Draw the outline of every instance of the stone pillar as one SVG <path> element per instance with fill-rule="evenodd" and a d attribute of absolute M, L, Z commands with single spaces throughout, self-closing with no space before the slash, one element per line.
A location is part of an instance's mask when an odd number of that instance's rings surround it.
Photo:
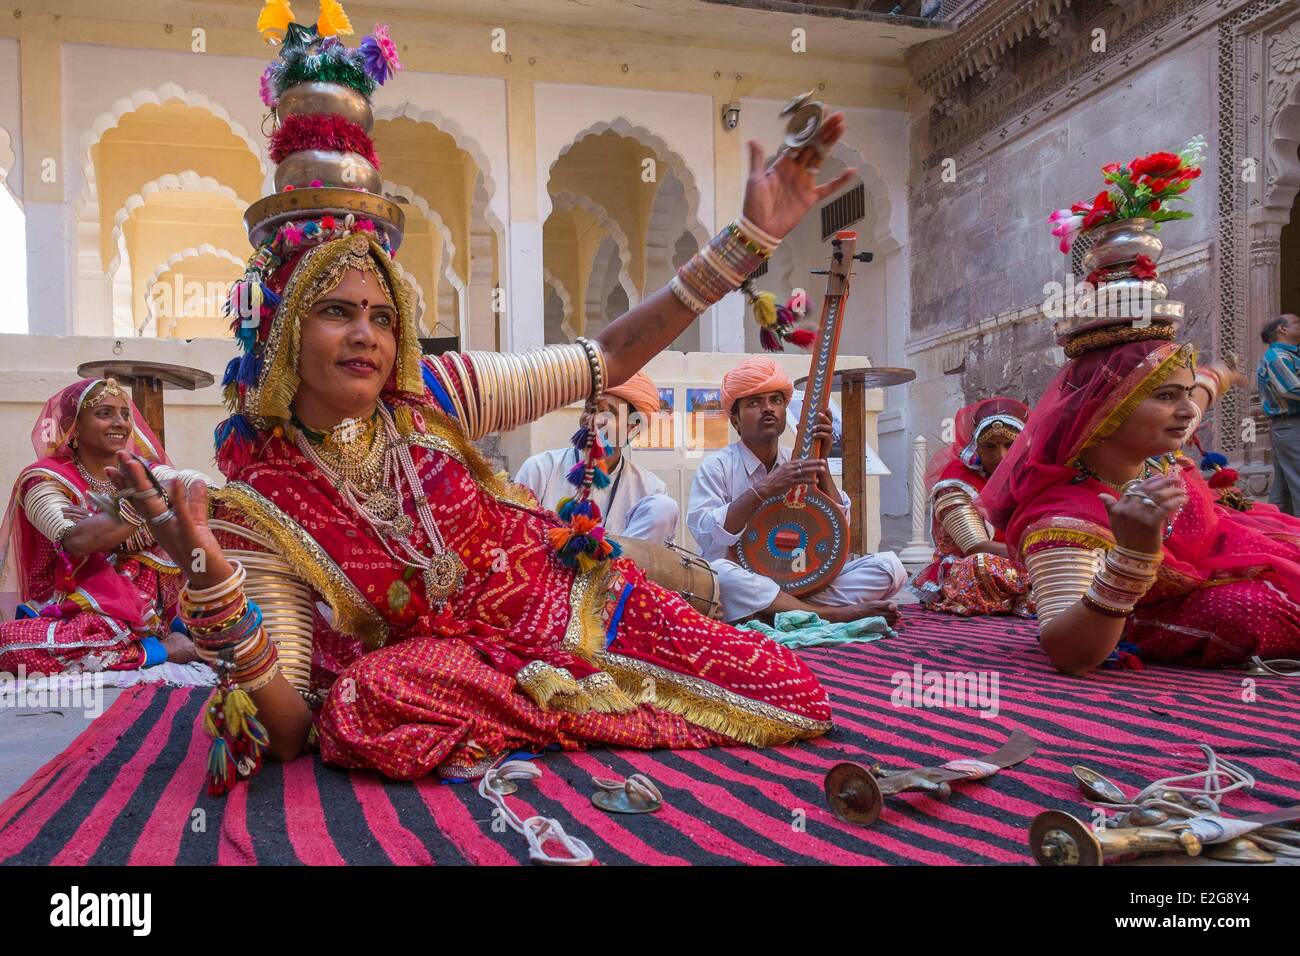
<path fill-rule="evenodd" d="M 899 556 L 910 573 L 919 570 L 929 563 L 933 555 L 933 546 L 929 539 L 926 525 L 928 513 L 927 502 L 927 491 L 924 478 L 926 465 L 926 438 L 919 434 L 913 441 L 913 449 L 910 486 L 911 498 L 910 507 L 912 527 L 910 540 Z"/>
<path fill-rule="evenodd" d="M 1280 248 L 1281 222 L 1256 222 L 1250 227 L 1247 300 L 1248 304 L 1247 315 L 1242 318 L 1243 352 L 1236 356 L 1239 369 L 1247 375 L 1248 384 L 1237 391 L 1231 414 L 1221 415 L 1218 425 L 1222 445 L 1229 448 L 1240 447 L 1244 465 L 1262 465 L 1272 460 L 1268 457 L 1268 425 L 1259 412 L 1259 397 L 1254 386 L 1254 370 L 1265 348 L 1259 334 L 1263 326 L 1279 313 L 1281 305 Z M 1257 441 L 1240 443 L 1241 420 L 1250 414 L 1257 417 Z"/>
<path fill-rule="evenodd" d="M 23 162 L 23 190 L 26 231 L 29 333 L 65 335 L 74 332 L 71 266 L 72 244 L 68 229 L 67 184 L 70 171 L 64 166 L 61 90 L 61 49 L 55 20 L 52 16 L 29 12 L 24 18 L 20 42 Z"/>
<path fill-rule="evenodd" d="M 493 263 L 493 235 L 489 225 L 476 219 L 471 223 L 469 280 L 466 288 L 467 306 L 467 339 L 462 344 L 462 348 L 495 350 L 499 347 L 497 329 L 497 316 L 492 310 L 493 287 L 492 283 Z"/>
<path fill-rule="evenodd" d="M 514 352 L 542 346 L 544 342 L 544 297 L 542 224 L 539 220 L 538 191 L 539 172 L 536 151 L 536 115 L 535 88 L 533 82 L 511 78 L 506 81 L 507 117 L 507 138 L 509 154 L 510 220 L 507 229 L 507 250 L 503 280 L 505 288 L 505 314 L 499 324 L 501 350 Z"/>

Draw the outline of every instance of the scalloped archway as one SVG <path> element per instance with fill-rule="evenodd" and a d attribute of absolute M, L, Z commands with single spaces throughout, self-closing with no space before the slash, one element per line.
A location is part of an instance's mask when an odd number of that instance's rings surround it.
<path fill-rule="evenodd" d="M 597 122 L 580 131 L 569 143 L 564 146 L 548 166 L 546 179 L 548 183 L 557 164 L 576 146 L 587 138 L 610 132 L 633 139 L 652 152 L 658 161 L 668 165 L 682 185 L 687 205 L 686 228 L 703 247 L 711 237 L 699 219 L 700 193 L 693 174 L 681 156 L 661 137 L 646 127 L 635 124 L 622 115 L 611 120 Z M 539 211 L 539 220 L 544 222 L 554 204 L 549 193 L 544 190 Z"/>

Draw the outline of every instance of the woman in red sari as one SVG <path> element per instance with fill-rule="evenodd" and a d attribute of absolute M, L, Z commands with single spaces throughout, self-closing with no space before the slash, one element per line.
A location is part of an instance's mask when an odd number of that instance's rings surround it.
<path fill-rule="evenodd" d="M 164 626 L 173 618 L 179 578 L 175 565 L 155 543 L 143 521 L 126 506 L 122 511 L 133 520 L 122 522 L 95 513 L 89 495 L 114 491 L 104 472 L 124 447 L 143 458 L 161 478 L 191 477 L 172 469 L 164 451 L 121 387 L 112 379 L 83 379 L 63 389 L 46 402 L 31 435 L 38 460 L 21 471 L 14 485 L 1 533 L 0 572 L 11 603 L 4 610 L 16 619 L 0 622 L 0 672 L 49 673 L 137 669 L 170 660 L 182 663 L 197 659 L 190 640 Z M 14 596 L 23 602 L 15 609 Z"/>
<path fill-rule="evenodd" d="M 1219 503 L 1193 462 L 1179 452 L 1203 412 L 1236 376 L 1221 365 L 1195 370 L 1193 348 L 1172 342 L 1172 327 L 1153 322 L 1146 329 L 1121 327 L 1080 337 L 1066 352 L 1072 356 L 1032 411 L 1026 430 L 981 495 L 982 508 L 1026 565 L 1037 604 L 1041 644 L 1059 670 L 1083 674 L 1113 657 L 1209 666 L 1237 665 L 1252 658 L 1300 658 L 1300 521 L 1261 505 L 1243 513 Z"/>
<path fill-rule="evenodd" d="M 989 528 L 973 504 L 1025 425 L 1029 408 L 1013 398 L 993 397 L 964 407 L 955 418 L 955 441 L 932 458 L 925 477 L 932 504 L 932 536 L 936 546 L 933 562 L 914 577 L 912 587 L 920 596 L 922 605 L 930 609 L 967 616 L 1009 614 L 1024 616 L 1032 614 L 1024 568 L 1009 554 L 1001 533 Z"/>
<path fill-rule="evenodd" d="M 494 431 L 506 431 L 623 382 L 754 269 L 815 203 L 845 182 L 814 183 L 821 157 L 843 132 L 843 117 L 835 113 L 810 144 L 763 167 L 760 145 L 750 143 L 752 169 L 741 216 L 665 286 L 590 339 L 514 355 L 470 351 L 422 360 L 412 294 L 389 249 L 400 237 L 400 215 L 378 196 L 304 183 L 291 196 L 300 219 L 286 223 L 279 194 L 248 210 L 258 248 L 232 298 L 246 355 L 227 368 L 227 399 L 236 413 L 218 429 L 218 464 L 229 479 L 208 519 L 203 495 L 173 491 L 174 510 L 152 499 L 140 506 L 159 523 L 160 541 L 177 557 L 203 552 L 202 570 L 187 568 L 181 606 L 203 656 L 219 667 L 224 690 L 212 712 L 214 793 L 255 770 L 261 749 L 284 760 L 317 743 L 326 762 L 408 780 L 428 774 L 476 778 L 511 750 L 607 744 L 642 748 L 781 743 L 827 732 L 831 715 L 825 691 L 797 655 L 766 638 L 707 619 L 625 559 L 604 560 L 603 533 L 579 499 L 567 528 L 526 492 L 496 477 L 471 442 Z M 124 458 L 114 478 L 124 489 L 148 486 L 139 465 Z M 303 35 L 294 35 L 281 56 L 298 56 Z M 250 700 L 261 723 L 246 722 Z"/>

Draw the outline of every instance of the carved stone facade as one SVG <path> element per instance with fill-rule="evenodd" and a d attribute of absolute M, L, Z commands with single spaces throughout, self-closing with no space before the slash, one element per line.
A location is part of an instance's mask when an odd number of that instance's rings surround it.
<path fill-rule="evenodd" d="M 1282 230 L 1292 219 L 1300 178 L 1300 4 L 1291 0 L 991 0 L 961 19 L 958 31 L 910 51 L 907 66 L 926 96 L 914 111 L 911 184 L 912 310 L 907 353 L 919 376 L 909 394 L 908 433 L 938 441 L 944 419 L 967 401 L 998 392 L 1035 400 L 1064 359 L 1041 312 L 1048 281 L 1065 282 L 1069 268 L 1045 222 L 1051 210 L 1097 194 L 1102 164 L 1181 145 L 1198 133 L 1210 143 L 1204 175 L 1189 194 L 1194 219 L 1167 224 L 1162 272 L 1174 296 L 1188 303 L 1183 335 L 1209 354 L 1234 356 L 1250 377 L 1262 349 L 1257 330 L 1279 310 L 1282 269 L 1300 269 L 1300 262 L 1283 263 Z M 1255 443 L 1241 441 L 1253 396 L 1236 389 L 1219 408 L 1216 444 L 1255 471 L 1264 470 L 1266 427 Z"/>

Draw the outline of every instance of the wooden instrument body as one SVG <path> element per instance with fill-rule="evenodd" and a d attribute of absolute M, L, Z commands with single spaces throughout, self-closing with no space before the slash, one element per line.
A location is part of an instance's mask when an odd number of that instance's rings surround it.
<path fill-rule="evenodd" d="M 849 553 L 849 524 L 838 500 L 829 497 L 813 484 L 796 484 L 785 494 L 765 499 L 751 517 L 735 549 L 737 562 L 745 569 L 776 581 L 782 590 L 797 597 L 812 594 L 828 585 L 841 571 Z M 849 276 L 856 249 L 856 232 L 840 231 L 833 239 L 833 253 L 819 327 L 791 461 L 822 459 L 830 449 L 812 435 L 818 416 L 828 409 L 844 309 L 848 296 Z"/>

